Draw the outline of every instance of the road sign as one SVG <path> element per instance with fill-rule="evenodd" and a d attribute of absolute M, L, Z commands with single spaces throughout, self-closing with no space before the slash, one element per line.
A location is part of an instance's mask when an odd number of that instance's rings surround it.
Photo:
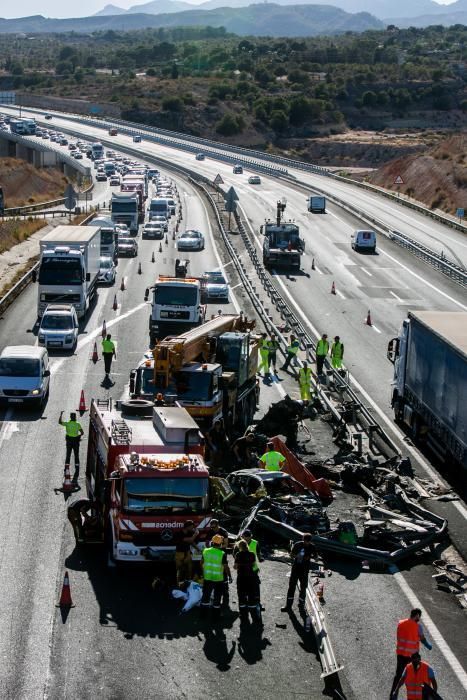
<path fill-rule="evenodd" d="M 464 218 L 465 212 L 464 208 L 457 208 L 456 212 L 456 216 L 459 218 Z"/>
<path fill-rule="evenodd" d="M 68 184 L 65 190 L 64 195 L 65 200 L 64 204 L 66 209 L 72 210 L 76 206 L 77 196 L 72 185 Z"/>
<path fill-rule="evenodd" d="M 224 184 L 224 182 L 220 174 L 217 174 L 213 182 L 214 185 L 217 185 Z"/>
<path fill-rule="evenodd" d="M 404 183 L 404 181 L 401 175 L 397 175 L 394 180 L 394 184 L 399 185 L 405 184 Z"/>
<path fill-rule="evenodd" d="M 230 187 L 225 196 L 225 210 L 228 212 L 234 212 L 236 209 L 236 202 L 239 198 L 234 188 Z"/>

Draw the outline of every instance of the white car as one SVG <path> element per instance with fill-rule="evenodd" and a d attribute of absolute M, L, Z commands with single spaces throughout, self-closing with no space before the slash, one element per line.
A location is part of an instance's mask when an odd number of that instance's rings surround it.
<path fill-rule="evenodd" d="M 79 326 L 75 308 L 69 304 L 49 304 L 46 308 L 41 320 L 38 335 L 38 344 L 49 349 L 58 349 L 75 350 L 77 343 L 79 330 Z"/>
<path fill-rule="evenodd" d="M 131 236 L 128 228 L 126 224 L 120 223 L 119 223 L 115 225 L 115 232 L 120 236 L 127 237 Z"/>
<path fill-rule="evenodd" d="M 116 275 L 116 268 L 113 259 L 109 257 L 100 257 L 100 267 L 98 277 L 98 282 L 105 284 L 113 285 L 115 283 Z"/>
<path fill-rule="evenodd" d="M 24 345 L 5 347 L 0 356 L 0 404 L 34 404 L 42 407 L 48 399 L 50 380 L 50 369 L 47 349 L 35 346 Z"/>
<path fill-rule="evenodd" d="M 204 235 L 199 231 L 190 229 L 182 233 L 179 237 L 177 241 L 177 250 L 181 251 L 185 250 L 203 250 L 205 246 L 205 242 Z"/>
<path fill-rule="evenodd" d="M 117 175 L 113 175 L 110 177 L 109 184 L 111 186 L 119 186 L 120 184 L 120 177 Z"/>
<path fill-rule="evenodd" d="M 250 177 L 249 175 L 248 182 L 250 184 L 261 184 L 261 180 L 260 176 L 256 175 L 251 175 Z"/>
<path fill-rule="evenodd" d="M 164 234 L 165 230 L 163 222 L 156 222 L 152 221 L 144 224 L 142 232 L 142 238 L 150 238 L 159 240 L 164 238 Z"/>
<path fill-rule="evenodd" d="M 153 216 L 152 215 L 150 222 L 156 224 L 160 224 L 163 228 L 163 229 L 166 233 L 168 230 L 168 222 L 166 217 L 162 215 L 157 215 L 157 214 Z"/>
<path fill-rule="evenodd" d="M 207 301 L 208 300 L 220 299 L 228 301 L 229 295 L 229 286 L 222 272 L 220 271 L 210 271 L 205 273 L 204 277 L 206 281 L 205 293 Z"/>

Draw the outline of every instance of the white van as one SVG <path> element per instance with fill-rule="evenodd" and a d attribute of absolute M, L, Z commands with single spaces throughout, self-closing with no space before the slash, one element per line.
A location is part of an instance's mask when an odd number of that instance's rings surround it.
<path fill-rule="evenodd" d="M 355 230 L 351 235 L 351 247 L 356 251 L 363 250 L 367 250 L 373 253 L 376 251 L 376 233 L 371 230 Z"/>
<path fill-rule="evenodd" d="M 50 379 L 49 357 L 46 349 L 42 347 L 26 345 L 20 346 L 11 346 L 4 348 L 0 356 L 0 403 L 5 404 L 31 404 L 43 406 L 48 398 Z"/>

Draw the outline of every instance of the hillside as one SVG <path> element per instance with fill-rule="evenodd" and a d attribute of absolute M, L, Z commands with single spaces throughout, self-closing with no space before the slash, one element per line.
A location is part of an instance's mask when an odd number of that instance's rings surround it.
<path fill-rule="evenodd" d="M 0 158 L 1 185 L 3 188 L 5 200 L 5 206 L 9 208 L 48 201 L 62 197 L 68 181 L 59 170 L 53 168 L 39 169 L 24 161 L 11 158 Z"/>
<path fill-rule="evenodd" d="M 384 23 L 367 13 L 349 14 L 338 8 L 325 5 L 291 5 L 286 7 L 269 3 L 240 8 L 223 8 L 207 11 L 198 9 L 168 14 L 139 14 L 125 13 L 122 27 L 123 18 L 121 14 L 112 16 L 102 15 L 82 18 L 62 19 L 49 19 L 40 15 L 15 19 L 0 19 L 0 33 L 45 33 L 115 31 L 162 27 L 191 26 L 225 27 L 227 31 L 242 35 L 265 36 L 316 36 L 322 34 L 335 34 L 350 31 L 361 32 L 370 29 L 382 28 Z"/>
<path fill-rule="evenodd" d="M 370 175 L 368 179 L 370 183 L 397 191 L 398 187 L 394 183 L 395 178 L 400 175 L 404 181 L 404 185 L 400 186 L 400 191 L 406 194 L 434 209 L 440 209 L 451 214 L 455 214 L 456 209 L 465 205 L 467 198 L 467 133 L 461 133 L 442 140 L 422 154 L 413 154 L 392 160 Z"/>

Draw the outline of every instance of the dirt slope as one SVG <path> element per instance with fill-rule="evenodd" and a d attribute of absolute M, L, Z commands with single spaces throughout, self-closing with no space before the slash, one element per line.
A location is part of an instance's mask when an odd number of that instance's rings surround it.
<path fill-rule="evenodd" d="M 453 215 L 458 207 L 465 207 L 467 203 L 467 133 L 461 133 L 441 141 L 423 154 L 414 154 L 392 160 L 368 176 L 368 182 L 393 190 L 398 190 L 398 185 L 394 184 L 395 179 L 400 175 L 405 183 L 399 186 L 400 191 L 421 202 L 433 209 L 440 209 Z"/>
<path fill-rule="evenodd" d="M 56 199 L 62 196 L 67 183 L 65 176 L 58 170 L 54 168 L 46 168 L 38 169 L 24 161 L 11 158 L 0 158 L 0 184 L 3 188 L 6 207 L 22 206 Z"/>

